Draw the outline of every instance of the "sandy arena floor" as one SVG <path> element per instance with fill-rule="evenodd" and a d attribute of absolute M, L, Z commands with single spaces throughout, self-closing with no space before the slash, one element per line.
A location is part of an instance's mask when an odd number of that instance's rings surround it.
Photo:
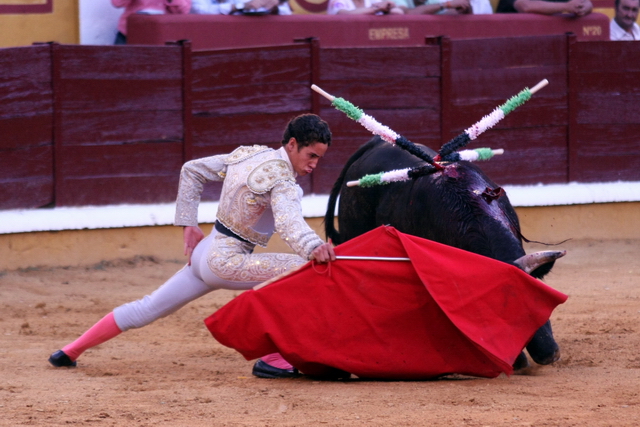
<path fill-rule="evenodd" d="M 76 369 L 55 369 L 46 362 L 49 354 L 75 338 L 115 306 L 151 292 L 181 266 L 178 262 L 149 259 L 131 259 L 85 267 L 30 269 L 0 272 L 0 426 L 36 425 L 153 426 L 434 426 L 639 426 L 640 418 L 640 240 L 573 240 L 562 245 L 568 252 L 545 281 L 571 297 L 552 314 L 554 329 L 564 357 L 553 366 L 535 366 L 525 375 L 487 379 L 456 377 L 426 382 L 382 382 L 372 381 L 320 382 L 304 378 L 291 380 L 264 380 L 251 376 L 252 362 L 213 340 L 201 321 L 237 294 L 221 290 L 196 301 L 173 315 L 140 330 L 130 331 L 83 354 Z M 528 252 L 541 248 L 530 244 Z"/>

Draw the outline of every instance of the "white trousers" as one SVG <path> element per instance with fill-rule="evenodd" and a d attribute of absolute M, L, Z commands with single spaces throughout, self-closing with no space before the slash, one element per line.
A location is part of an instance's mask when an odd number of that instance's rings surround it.
<path fill-rule="evenodd" d="M 211 234 L 200 242 L 194 250 L 191 259 L 191 265 L 186 265 L 155 291 L 138 300 L 122 305 L 114 309 L 114 318 L 120 330 L 125 331 L 134 328 L 139 328 L 176 311 L 188 303 L 212 291 L 219 289 L 246 290 L 277 275 L 303 264 L 306 260 L 296 255 L 290 254 L 252 253 L 255 246 L 221 234 L 214 229 Z"/>

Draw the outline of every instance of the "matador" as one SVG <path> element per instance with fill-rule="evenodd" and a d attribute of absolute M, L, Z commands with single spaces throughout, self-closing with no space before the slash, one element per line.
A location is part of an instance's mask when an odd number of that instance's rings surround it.
<path fill-rule="evenodd" d="M 182 167 L 176 206 L 175 225 L 184 227 L 184 246 L 190 262 L 150 295 L 117 307 L 74 341 L 51 355 L 49 361 L 54 367 L 75 367 L 79 356 L 86 350 L 109 340 L 127 330 L 145 326 L 176 311 L 188 303 L 214 290 L 220 289 L 245 290 L 300 266 L 312 258 L 319 262 L 328 262 L 336 259 L 331 243 L 325 243 L 309 226 L 304 219 L 301 207 L 302 191 L 295 178 L 312 172 L 331 144 L 331 134 L 327 123 L 314 114 L 303 114 L 291 120 L 286 127 L 280 148 L 276 150 L 265 146 L 241 146 L 229 154 L 217 155 L 187 162 Z M 205 183 L 222 180 L 222 187 L 215 225 L 207 238 L 198 226 L 198 208 Z M 265 378 L 296 377 L 299 372 L 276 353 L 259 359 L 253 367 L 253 375 Z M 256 244 L 265 247 L 275 231 L 295 254 L 277 253 L 253 253 Z"/>

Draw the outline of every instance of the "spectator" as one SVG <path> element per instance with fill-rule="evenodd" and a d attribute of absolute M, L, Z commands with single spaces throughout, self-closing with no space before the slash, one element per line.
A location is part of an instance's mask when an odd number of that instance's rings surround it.
<path fill-rule="evenodd" d="M 126 8 L 119 19 L 118 26 L 118 32 L 114 44 L 126 44 L 127 24 L 127 19 L 130 15 L 135 13 L 158 14 L 188 14 L 191 7 L 191 0 L 111 0 L 112 5 L 117 8 Z"/>
<path fill-rule="evenodd" d="M 497 7 L 496 13 L 534 13 L 546 15 L 551 15 L 564 13 L 573 14 L 577 16 L 584 16 L 592 12 L 593 6 L 590 0 L 504 0 L 500 0 Z"/>
<path fill-rule="evenodd" d="M 469 0 L 449 0 L 445 1 L 435 0 L 415 0 L 415 7 L 410 7 L 404 12 L 408 14 L 466 14 L 471 13 L 471 8 Z"/>
<path fill-rule="evenodd" d="M 374 3 L 370 0 L 330 0 L 328 5 L 327 12 L 328 15 L 343 14 L 367 14 L 376 15 L 399 14 L 404 14 L 404 10 L 396 5 L 394 1 L 387 0 L 379 1 Z"/>
<path fill-rule="evenodd" d="M 425 0 L 416 0 L 416 5 L 412 8 L 408 8 L 404 13 L 411 14 L 468 14 L 489 14 L 493 13 L 493 9 L 489 0 Z"/>
<path fill-rule="evenodd" d="M 238 14 L 268 14 L 289 15 L 293 14 L 287 0 L 252 0 L 245 2 L 241 1 L 237 2 L 232 0 L 192 0 L 191 14 L 221 14 L 225 15 Z"/>
<path fill-rule="evenodd" d="M 640 27 L 636 22 L 640 6 L 640 0 L 615 0 L 615 15 L 610 24 L 610 39 L 614 41 L 636 41 L 640 40 Z"/>

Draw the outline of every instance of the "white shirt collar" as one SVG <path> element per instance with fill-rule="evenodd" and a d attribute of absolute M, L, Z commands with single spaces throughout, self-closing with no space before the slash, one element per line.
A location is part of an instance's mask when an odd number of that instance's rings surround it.
<path fill-rule="evenodd" d="M 610 40 L 619 41 L 626 41 L 624 40 L 633 41 L 640 41 L 640 26 L 636 23 L 634 23 L 631 34 L 628 32 L 621 28 L 613 18 L 610 24 Z"/>
<path fill-rule="evenodd" d="M 293 171 L 294 177 L 297 177 L 297 174 L 294 169 L 288 155 L 286 151 L 285 146 L 281 146 L 279 150 L 279 154 L 283 160 L 285 160 L 289 166 L 292 171 Z"/>

